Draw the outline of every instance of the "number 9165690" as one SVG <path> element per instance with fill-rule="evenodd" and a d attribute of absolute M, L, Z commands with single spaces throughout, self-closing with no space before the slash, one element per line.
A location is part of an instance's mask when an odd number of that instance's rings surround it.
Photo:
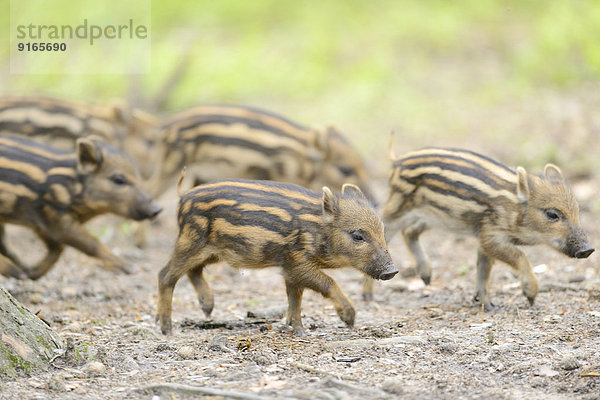
<path fill-rule="evenodd" d="M 66 43 L 32 43 L 29 42 L 25 43 L 18 43 L 17 46 L 18 51 L 42 51 L 40 52 L 49 51 L 56 51 L 56 52 L 60 51 L 64 52 L 67 48 Z"/>

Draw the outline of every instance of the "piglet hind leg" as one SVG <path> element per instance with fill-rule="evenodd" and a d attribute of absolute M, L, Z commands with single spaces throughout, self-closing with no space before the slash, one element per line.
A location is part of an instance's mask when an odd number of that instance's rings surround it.
<path fill-rule="evenodd" d="M 209 318 L 213 310 L 214 306 L 214 298 L 212 290 L 205 279 L 203 275 L 204 267 L 209 263 L 204 263 L 189 271 L 187 274 L 195 290 L 199 302 L 201 307 L 207 318 Z"/>
<path fill-rule="evenodd" d="M 476 303 L 483 305 L 485 310 L 490 311 L 494 309 L 494 304 L 490 302 L 489 287 L 489 282 L 491 270 L 494 262 L 494 259 L 485 254 L 483 251 L 479 250 L 477 256 L 477 271 L 476 292 L 473 299 Z"/>
<path fill-rule="evenodd" d="M 163 269 L 158 273 L 158 305 L 156 319 L 160 324 L 161 332 L 166 335 L 172 334 L 172 298 L 175 285 L 183 273 L 179 274 L 175 274 L 171 272 L 173 263 L 172 258 Z"/>
<path fill-rule="evenodd" d="M 210 257 L 206 250 L 202 250 L 196 253 L 178 242 L 175 246 L 172 256 L 164 268 L 159 271 L 158 278 L 158 306 L 156 319 L 160 324 L 161 330 L 163 334 L 172 334 L 172 299 L 175 286 L 178 281 L 183 275 L 188 274 L 195 269 L 204 265 Z M 197 273 L 192 273 L 192 282 L 196 289 L 196 283 L 199 283 Z M 202 281 L 208 286 L 200 274 Z M 201 290 L 206 289 L 202 285 Z"/>

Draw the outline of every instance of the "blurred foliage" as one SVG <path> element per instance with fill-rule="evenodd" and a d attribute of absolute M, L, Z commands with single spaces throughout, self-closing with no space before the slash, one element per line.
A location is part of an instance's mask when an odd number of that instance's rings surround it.
<path fill-rule="evenodd" d="M 307 124 L 337 122 L 367 156 L 384 154 L 389 130 L 394 129 L 400 133 L 398 151 L 416 145 L 447 145 L 493 148 L 492 152 L 512 162 L 534 160 L 552 157 L 560 162 L 564 151 L 544 120 L 548 107 L 554 107 L 554 93 L 570 93 L 597 83 L 600 76 L 600 4 L 596 1 L 572 0 L 455 0 L 397 1 L 274 0 L 164 1 L 153 0 L 152 5 L 152 74 L 141 75 L 11 75 L 0 82 L 0 90 L 5 93 L 41 92 L 62 97 L 99 101 L 116 97 L 126 97 L 138 104 L 149 104 L 179 65 L 189 63 L 180 81 L 169 94 L 163 114 L 201 103 L 243 103 L 265 107 Z M 0 54 L 7 70 L 8 48 L 3 45 Z M 8 12 L 0 12 L 0 23 L 8 26 Z M 549 134 L 553 142 L 546 146 L 543 139 Z M 119 62 L 108 58 L 89 62 Z M 578 143 L 586 148 L 587 142 Z"/>

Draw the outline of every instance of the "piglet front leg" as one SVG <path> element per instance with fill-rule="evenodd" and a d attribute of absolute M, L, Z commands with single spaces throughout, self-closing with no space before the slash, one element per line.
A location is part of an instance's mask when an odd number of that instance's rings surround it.
<path fill-rule="evenodd" d="M 89 234 L 85 228 L 79 223 L 74 222 L 68 225 L 68 229 L 62 228 L 56 236 L 60 242 L 73 247 L 89 256 L 98 258 L 102 261 L 104 269 L 129 274 L 133 272 L 126 264 L 124 260 L 112 253 L 110 249 L 96 238 Z"/>

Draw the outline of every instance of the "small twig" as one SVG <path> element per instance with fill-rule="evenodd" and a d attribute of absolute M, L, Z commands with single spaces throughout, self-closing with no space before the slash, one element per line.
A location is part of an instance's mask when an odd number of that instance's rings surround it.
<path fill-rule="evenodd" d="M 35 317 L 36 316 L 49 327 L 51 327 L 50 323 L 48 322 L 42 314 L 40 314 L 41 310 L 39 310 L 35 313 Z"/>
<path fill-rule="evenodd" d="M 586 377 L 600 377 L 600 373 L 596 372 L 586 372 L 588 373 L 583 373 L 579 376 Z"/>
<path fill-rule="evenodd" d="M 219 396 L 227 398 L 247 400 L 270 400 L 271 398 L 248 393 L 230 390 L 224 390 L 205 387 L 188 385 L 173 383 L 163 383 L 159 384 L 154 384 L 135 388 L 134 391 L 162 390 L 166 390 L 185 393 L 200 394 L 212 396 Z"/>

